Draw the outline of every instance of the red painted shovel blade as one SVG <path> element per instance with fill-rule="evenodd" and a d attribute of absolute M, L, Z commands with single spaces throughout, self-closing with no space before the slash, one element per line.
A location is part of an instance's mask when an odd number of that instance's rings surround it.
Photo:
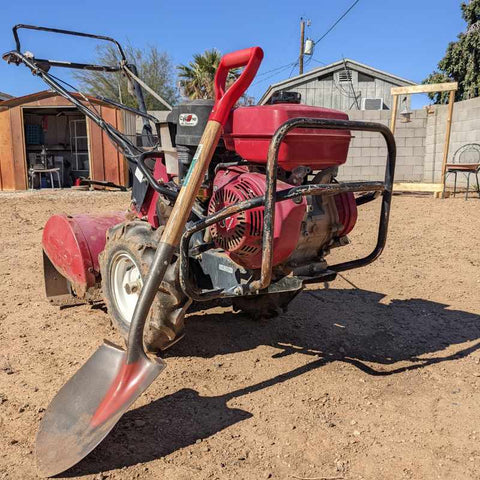
<path fill-rule="evenodd" d="M 36 443 L 37 466 L 40 474 L 47 477 L 56 475 L 72 467 L 92 451 L 109 433 L 121 417 L 138 397 L 146 390 L 166 366 L 165 362 L 160 359 L 152 361 L 144 356 L 134 364 L 125 365 L 126 352 L 113 344 L 105 342 L 61 389 L 54 398 L 46 411 L 37 434 Z"/>

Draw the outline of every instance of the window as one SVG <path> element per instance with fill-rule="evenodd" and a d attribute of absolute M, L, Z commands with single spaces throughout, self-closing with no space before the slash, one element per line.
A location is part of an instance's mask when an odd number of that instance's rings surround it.
<path fill-rule="evenodd" d="M 361 82 L 373 82 L 376 80 L 372 76 L 359 72 L 358 75 L 358 81 Z"/>
<path fill-rule="evenodd" d="M 322 76 L 318 77 L 318 80 L 321 81 L 332 81 L 333 79 L 333 73 L 332 73 Z"/>

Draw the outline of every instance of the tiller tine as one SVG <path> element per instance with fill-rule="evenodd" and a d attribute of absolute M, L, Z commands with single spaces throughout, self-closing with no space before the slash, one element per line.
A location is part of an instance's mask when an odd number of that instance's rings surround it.
<path fill-rule="evenodd" d="M 166 366 L 164 361 L 147 357 L 143 343 L 143 334 L 145 322 L 153 301 L 175 252 L 212 157 L 231 109 L 253 80 L 263 57 L 263 52 L 258 46 L 228 54 L 223 57 L 217 70 L 215 80 L 215 104 L 189 169 L 183 180 L 183 184 L 167 222 L 133 314 L 128 337 L 128 347 L 126 352 L 110 344 L 103 344 L 76 374 L 63 386 L 50 405 L 41 423 L 37 438 L 37 462 L 40 472 L 47 476 L 56 475 L 76 464 L 97 446 L 111 430 L 128 408 L 148 387 Z M 225 93 L 225 84 L 230 69 L 246 67 L 232 86 Z M 144 158 L 156 153 L 143 153 Z"/>

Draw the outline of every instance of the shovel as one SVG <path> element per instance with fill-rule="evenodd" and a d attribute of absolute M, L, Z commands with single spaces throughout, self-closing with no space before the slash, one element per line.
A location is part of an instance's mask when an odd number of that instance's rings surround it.
<path fill-rule="evenodd" d="M 56 475 L 75 465 L 96 447 L 109 433 L 121 417 L 141 394 L 146 390 L 167 365 L 161 358 L 151 358 L 146 355 L 143 344 L 143 333 L 145 322 L 153 300 L 178 245 L 195 200 L 231 109 L 253 80 L 263 57 L 263 52 L 259 46 L 226 54 L 222 59 L 215 75 L 215 103 L 207 124 L 160 241 L 136 306 L 129 331 L 127 351 L 107 342 L 103 344 L 59 391 L 47 409 L 40 425 L 36 441 L 37 466 L 40 474 L 47 477 Z M 225 86 L 229 69 L 246 67 L 226 93 Z"/>

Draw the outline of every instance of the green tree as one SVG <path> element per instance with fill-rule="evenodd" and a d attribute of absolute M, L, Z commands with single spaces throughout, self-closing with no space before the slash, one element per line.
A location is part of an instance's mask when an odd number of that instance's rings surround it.
<path fill-rule="evenodd" d="M 460 85 L 456 94 L 456 100 L 463 100 L 479 96 L 480 84 L 480 0 L 472 0 L 467 3 L 463 1 L 460 6 L 463 18 L 467 24 L 466 30 L 458 35 L 458 41 L 449 43 L 445 56 L 438 64 L 438 69 L 428 76 L 423 83 L 434 83 L 456 81 Z M 448 99 L 448 92 L 428 94 L 435 103 L 447 103 Z"/>
<path fill-rule="evenodd" d="M 180 65 L 177 67 L 180 80 L 180 85 L 183 95 L 191 99 L 214 99 L 214 82 L 215 74 L 221 59 L 221 53 L 215 49 L 210 49 L 201 54 L 195 54 L 192 61 L 185 65 Z M 228 75 L 227 83 L 231 83 L 237 78 L 239 74 L 238 70 L 232 70 Z"/>
<path fill-rule="evenodd" d="M 142 80 L 170 104 L 175 104 L 177 99 L 177 92 L 174 85 L 174 78 L 172 62 L 167 54 L 158 50 L 156 46 L 150 46 L 145 49 L 139 49 L 129 45 L 124 49 L 128 62 L 136 65 L 139 76 Z M 130 92 L 126 76 L 122 73 L 110 73 L 85 70 L 73 73 L 82 91 L 94 95 L 103 96 L 122 103 L 131 107 L 138 108 L 136 99 Z M 120 56 L 116 47 L 109 45 L 99 45 L 97 49 L 96 62 L 103 65 L 118 65 L 120 61 Z M 165 110 L 165 106 L 144 90 L 145 102 L 148 110 Z"/>

